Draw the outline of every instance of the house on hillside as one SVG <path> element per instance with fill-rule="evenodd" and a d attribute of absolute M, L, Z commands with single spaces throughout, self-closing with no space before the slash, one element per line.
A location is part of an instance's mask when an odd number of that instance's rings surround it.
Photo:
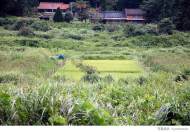
<path fill-rule="evenodd" d="M 146 11 L 142 11 L 142 9 L 125 9 L 125 13 L 127 18 L 127 20 L 125 21 L 130 22 L 135 25 L 145 25 L 145 20 L 144 16 L 146 13 Z"/>
<path fill-rule="evenodd" d="M 62 12 L 66 12 L 69 7 L 69 4 L 58 3 L 46 2 L 40 2 L 40 4 L 38 8 L 37 8 L 39 12 L 52 12 L 52 9 L 54 13 L 59 6 L 60 8 L 62 11 Z"/>
<path fill-rule="evenodd" d="M 144 25 L 145 23 L 144 14 L 145 16 L 146 12 L 141 10 L 142 9 L 125 9 L 125 11 L 108 11 L 100 12 L 102 11 L 95 13 L 97 14 L 93 14 L 89 15 L 89 19 L 91 24 L 93 24 L 97 22 L 99 22 L 100 19 L 104 19 L 106 24 L 109 25 L 112 23 L 115 24 L 119 25 L 123 24 L 123 25 L 127 22 L 131 22 L 132 24 L 139 25 Z"/>
<path fill-rule="evenodd" d="M 69 8 L 69 4 L 60 3 L 48 2 L 40 2 L 40 4 L 38 8 L 37 8 L 39 12 L 42 12 L 40 13 L 45 12 L 52 12 L 52 9 L 54 13 L 59 6 L 62 12 L 67 12 Z M 78 9 L 80 9 L 80 10 L 84 8 L 86 8 L 86 4 L 84 5 L 78 5 Z"/>
<path fill-rule="evenodd" d="M 104 19 L 105 20 L 107 25 L 111 24 L 112 23 L 119 25 L 127 23 L 126 22 L 126 17 L 125 12 L 119 11 L 106 11 L 102 12 L 98 12 L 100 13 L 90 15 L 89 18 L 91 24 L 98 22 L 99 22 L 100 19 Z"/>

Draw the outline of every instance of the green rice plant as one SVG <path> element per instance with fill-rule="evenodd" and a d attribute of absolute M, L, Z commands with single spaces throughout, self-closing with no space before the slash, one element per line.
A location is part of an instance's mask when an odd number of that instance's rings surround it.
<path fill-rule="evenodd" d="M 136 60 L 84 60 L 84 64 L 89 64 L 93 66 L 97 67 L 97 69 L 100 73 L 102 76 L 106 76 L 106 75 L 110 74 L 116 78 L 127 77 L 128 75 L 137 76 L 143 73 L 142 69 L 139 67 L 135 61 Z M 85 74 L 81 72 L 79 68 L 77 68 L 69 61 L 67 61 L 64 67 L 59 69 L 55 74 L 55 76 L 64 74 L 65 75 L 68 77 L 71 76 L 79 80 Z"/>

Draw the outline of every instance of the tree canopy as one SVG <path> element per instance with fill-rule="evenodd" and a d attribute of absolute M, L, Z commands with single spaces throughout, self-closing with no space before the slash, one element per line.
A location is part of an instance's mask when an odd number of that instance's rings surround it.
<path fill-rule="evenodd" d="M 0 15 L 3 16 L 7 14 L 7 13 L 15 15 L 30 15 L 31 11 L 32 13 L 32 8 L 35 7 L 37 7 L 39 4 L 39 0 L 1 0 L 0 3 Z"/>
<path fill-rule="evenodd" d="M 165 18 L 170 18 L 173 23 L 174 24 L 175 24 L 177 29 L 182 30 L 190 30 L 190 16 L 187 14 L 190 14 L 190 1 L 188 0 L 152 0 L 144 0 L 142 5 L 141 6 L 142 9 L 146 11 L 147 11 L 146 19 L 148 23 L 156 23 L 160 21 Z"/>

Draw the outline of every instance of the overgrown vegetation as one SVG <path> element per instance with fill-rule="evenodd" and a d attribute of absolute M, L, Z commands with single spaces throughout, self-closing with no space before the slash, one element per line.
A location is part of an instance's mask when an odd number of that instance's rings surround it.
<path fill-rule="evenodd" d="M 8 20 L 4 18 L 0 20 L 0 72 L 0 125 L 125 125 L 190 125 L 190 88 L 190 36 L 188 32 L 183 32 L 172 30 L 172 34 L 160 33 L 161 27 L 154 24 L 148 24 L 144 27 L 138 27 L 128 23 L 124 26 L 114 26 L 114 31 L 111 26 L 101 25 L 107 30 L 93 30 L 90 25 L 83 23 L 51 23 L 47 21 L 41 21 L 33 19 Z M 57 55 L 64 55 L 67 59 L 65 65 L 61 68 L 52 76 L 48 74 L 55 70 L 56 65 L 63 63 L 63 60 L 56 60 Z M 72 64 L 70 58 L 76 58 Z M 80 67 L 82 72 L 74 66 Z M 75 79 L 76 75 L 80 78 Z M 85 61 L 78 61 L 81 59 Z"/>

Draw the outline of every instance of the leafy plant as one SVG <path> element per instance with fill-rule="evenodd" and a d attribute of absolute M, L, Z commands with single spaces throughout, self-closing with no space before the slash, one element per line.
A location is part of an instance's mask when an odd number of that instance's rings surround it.
<path fill-rule="evenodd" d="M 71 62 L 73 62 L 71 63 L 77 67 L 75 68 L 80 68 L 82 72 L 83 71 L 86 72 L 88 74 L 92 74 L 97 73 L 97 68 L 88 64 L 85 64 L 81 61 L 83 60 L 75 60 L 72 58 Z"/>
<path fill-rule="evenodd" d="M 160 23 L 158 25 L 159 33 L 164 34 L 172 34 L 172 30 L 174 29 L 174 24 L 173 26 L 172 20 L 171 22 L 169 18 L 165 18 L 163 19 L 162 19 Z"/>
<path fill-rule="evenodd" d="M 37 20 L 39 21 L 34 21 L 36 22 L 32 23 L 30 27 L 38 31 L 44 31 L 45 32 L 51 29 L 50 24 L 48 21 L 42 20 Z"/>
<path fill-rule="evenodd" d="M 20 28 L 18 35 L 21 36 L 19 35 L 23 36 L 28 37 L 33 37 L 35 35 L 33 30 L 31 28 L 27 27 L 24 27 Z"/>
<path fill-rule="evenodd" d="M 73 20 L 73 15 L 70 13 L 66 13 L 64 17 L 64 21 L 67 21 L 65 22 L 70 23 L 71 20 Z"/>
<path fill-rule="evenodd" d="M 104 26 L 101 24 L 96 23 L 96 24 L 92 26 L 92 30 L 97 31 L 101 31 L 105 30 Z"/>

